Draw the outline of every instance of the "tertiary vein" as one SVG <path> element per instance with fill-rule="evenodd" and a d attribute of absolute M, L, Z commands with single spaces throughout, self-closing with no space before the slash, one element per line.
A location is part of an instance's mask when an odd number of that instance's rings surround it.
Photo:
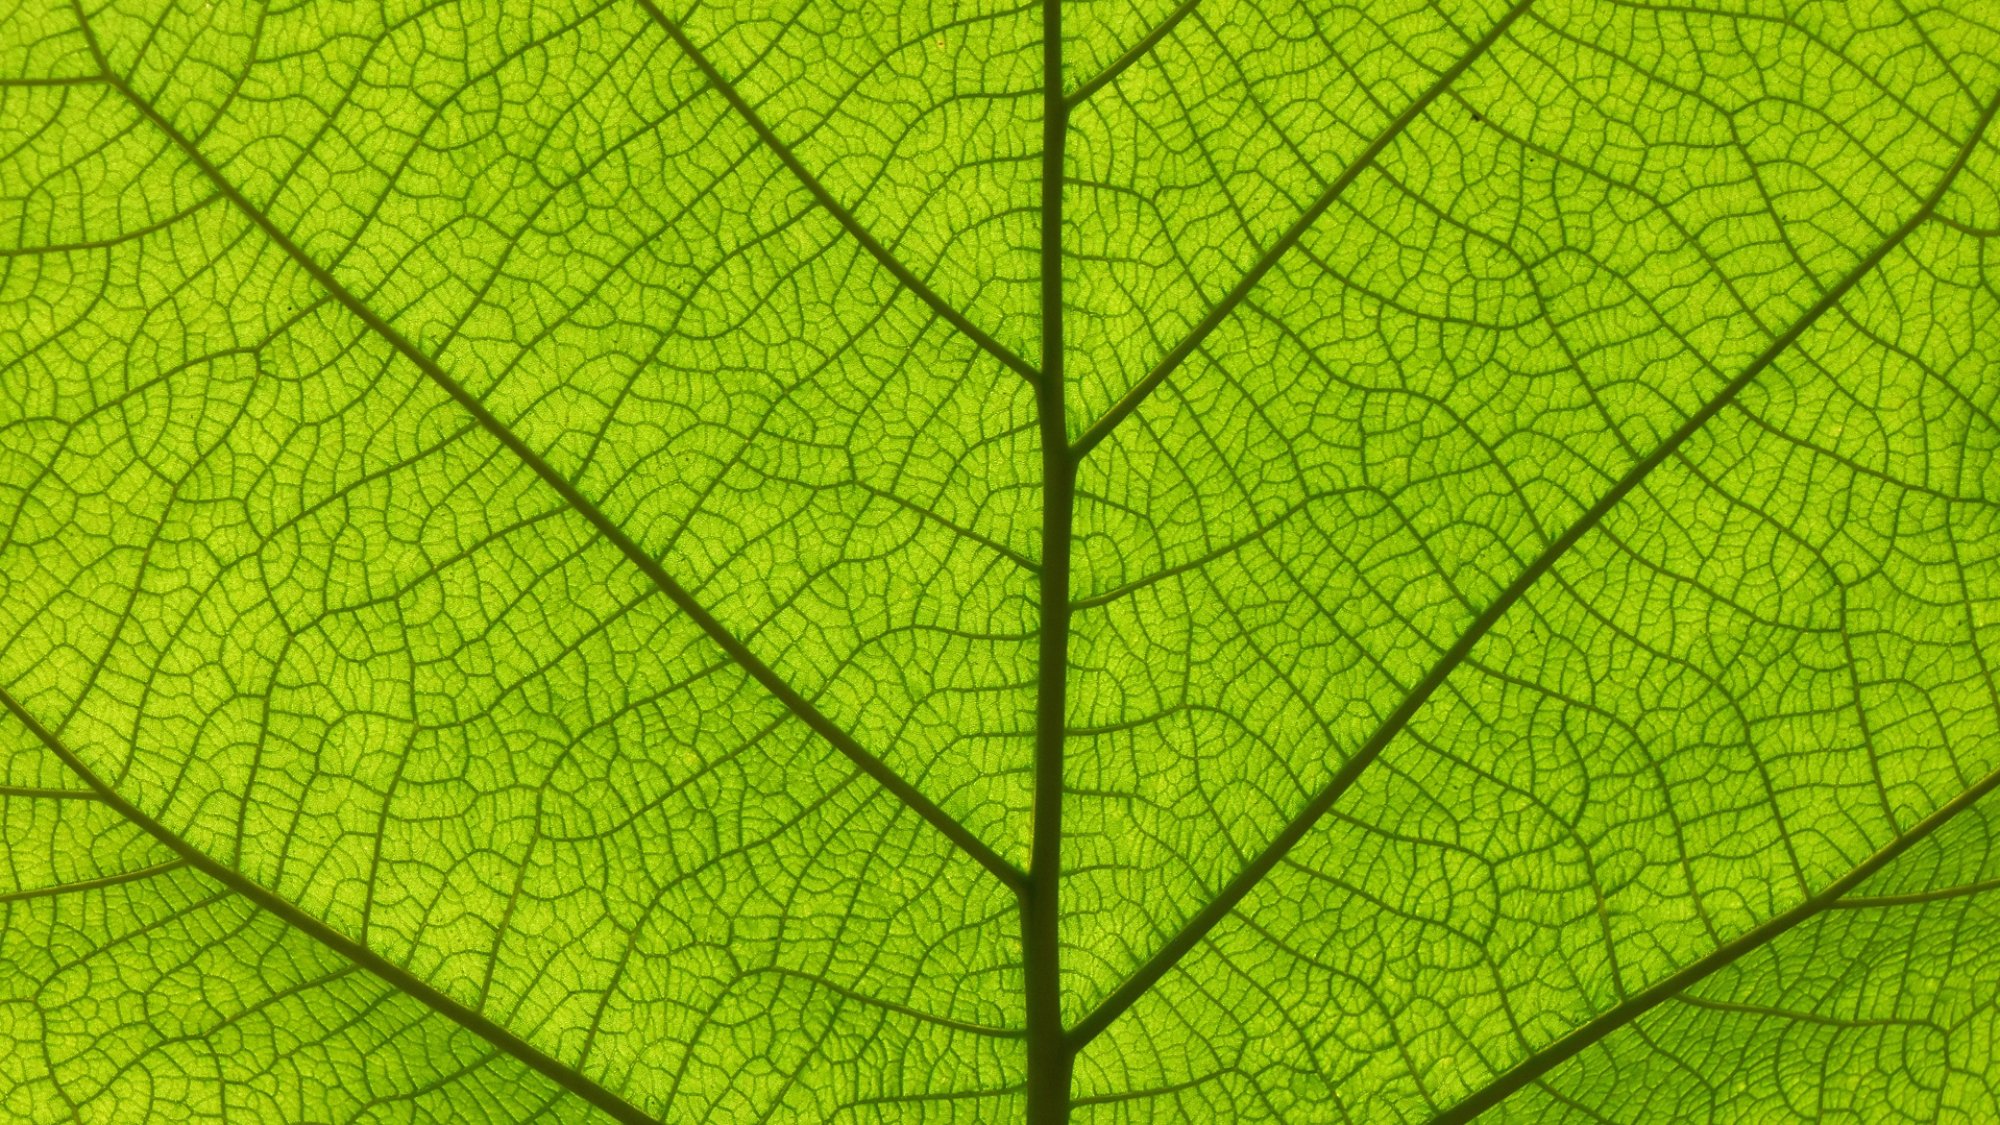
<path fill-rule="evenodd" d="M 1794 344 L 1813 325 L 1933 214 L 1986 132 L 2000 104 L 2000 92 L 1984 106 L 1973 129 L 1938 182 L 1918 208 L 1794 320 L 1743 369 L 1647 455 L 1639 461 L 1543 551 L 1482 611 L 1327 783 L 1218 894 L 1121 985 L 1069 1032 L 1073 1048 L 1078 1050 L 1102 1032 L 1180 960 L 1254 888 L 1352 786 L 1506 613 L 1524 598 L 1529 589 L 1656 468 L 1675 455 L 1686 442 Z"/>
<path fill-rule="evenodd" d="M 1233 286 L 1157 364 L 1086 430 L 1072 447 L 1073 456 L 1081 459 L 1104 440 L 1125 418 L 1138 408 L 1207 338 L 1237 308 L 1287 253 L 1302 240 L 1311 227 L 1417 118 L 1504 35 L 1507 30 L 1535 1 L 1517 0 L 1515 4 L 1459 58 L 1443 72 L 1369 143 L 1261 255 Z"/>
<path fill-rule="evenodd" d="M 712 63 L 677 22 L 666 15 L 653 0 L 637 0 L 652 21 L 660 27 L 755 134 L 761 143 L 784 164 L 816 201 L 901 284 L 940 317 L 997 360 L 1035 385 L 1042 379 L 1038 369 L 972 321 L 908 268 L 845 207 L 769 126 L 729 80 Z"/>
<path fill-rule="evenodd" d="M 740 667 L 796 717 L 960 849 L 1010 888 L 1020 885 L 1020 871 L 841 728 L 751 650 L 575 484 L 490 411 L 480 399 L 303 250 L 215 166 L 197 146 L 111 68 L 85 22 L 84 29 L 105 81 L 184 154 L 205 178 L 317 284 L 473 416 L 476 422 L 551 488 L 638 569 Z"/>
<path fill-rule="evenodd" d="M 657 1119 L 568 1064 L 558 1060 L 407 970 L 350 938 L 227 865 L 220 862 L 127 800 L 94 772 L 58 736 L 36 718 L 11 692 L 0 686 L 0 707 L 22 723 L 97 799 L 176 854 L 172 867 L 187 866 L 195 869 L 408 996 L 464 1028 L 627 1125 L 664 1125 Z M 161 866 L 143 873 L 158 874 Z M 115 880 L 96 880 L 101 885 Z"/>
<path fill-rule="evenodd" d="M 1464 1125 L 1555 1067 L 1692 986 L 1821 913 L 1831 909 L 1859 907 L 1899 901 L 1910 895 L 1878 900 L 1849 898 L 1849 893 L 1898 856 L 1951 821 L 2000 785 L 2000 769 L 1996 769 L 1943 805 L 1906 832 L 1901 833 L 1836 880 L 1791 908 L 1721 945 L 1709 953 L 1532 1052 L 1473 1093 L 1432 1117 L 1427 1125 Z"/>

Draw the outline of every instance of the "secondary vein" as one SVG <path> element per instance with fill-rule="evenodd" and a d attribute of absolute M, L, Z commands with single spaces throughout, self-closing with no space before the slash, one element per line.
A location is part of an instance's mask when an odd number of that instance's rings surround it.
<path fill-rule="evenodd" d="M 1928 197 L 1917 210 L 1827 290 L 1739 373 L 1621 478 L 1525 568 L 1470 625 L 1306 806 L 1199 912 L 1129 978 L 1069 1033 L 1078 1049 L 1096 1037 L 1164 975 L 1242 900 L 1359 778 L 1506 613 L 1526 595 L 1527 591 L 1634 489 L 1738 395 L 1932 215 L 1984 135 L 2000 105 L 2000 93 L 1984 107 L 1971 134 Z"/>
<path fill-rule="evenodd" d="M 735 87 L 691 40 L 680 25 L 664 13 L 653 0 L 637 0 L 652 21 L 661 28 L 759 138 L 809 192 L 818 204 L 837 220 L 897 281 L 948 323 L 1005 366 L 1037 385 L 1042 377 L 1037 368 L 973 322 L 908 268 L 847 209 L 782 141 Z"/>
<path fill-rule="evenodd" d="M 1019 887 L 1023 875 L 1015 867 L 848 734 L 765 663 L 572 482 L 501 421 L 474 394 L 311 257 L 221 173 L 199 148 L 124 80 L 107 69 L 105 80 L 162 132 L 231 203 L 325 291 L 473 416 L 478 424 L 540 478 L 637 568 L 739 666 L 802 722 L 1009 888 Z"/>
<path fill-rule="evenodd" d="M 1857 900 L 1847 899 L 1848 893 L 1891 861 L 1965 811 L 2000 785 L 2000 769 L 1996 769 L 1862 861 L 1839 879 L 1787 911 L 1750 930 L 1599 1015 L 1518 1062 L 1487 1085 L 1430 1119 L 1429 1125 L 1464 1125 L 1552 1069 L 1664 1002 L 1678 996 L 1698 982 L 1827 910 L 1853 905 Z"/>
<path fill-rule="evenodd" d="M 91 770 L 66 744 L 29 712 L 12 693 L 0 687 L 0 707 L 8 711 L 105 804 L 176 854 L 177 860 L 126 877 L 135 878 L 183 866 L 194 868 L 377 978 L 476 1035 L 626 1125 L 664 1125 L 659 1120 L 592 1079 L 503 1028 L 479 1012 L 453 998 L 212 857 L 128 801 Z M 123 880 L 97 880 L 100 884 Z"/>
<path fill-rule="evenodd" d="M 1357 178 L 1441 95 L 1503 36 L 1507 29 L 1533 4 L 1534 0 L 1518 0 L 1470 49 L 1448 68 L 1400 114 L 1330 183 L 1234 285 L 1170 351 L 1079 438 L 1072 448 L 1073 457 L 1080 460 L 1096 447 L 1195 351 L 1294 246 Z"/>
<path fill-rule="evenodd" d="M 1064 99 L 1066 107 L 1073 108 L 1087 100 L 1129 68 L 1149 55 L 1199 4 L 1201 0 L 1184 0 L 1159 24 L 1095 76 L 1081 85 Z"/>

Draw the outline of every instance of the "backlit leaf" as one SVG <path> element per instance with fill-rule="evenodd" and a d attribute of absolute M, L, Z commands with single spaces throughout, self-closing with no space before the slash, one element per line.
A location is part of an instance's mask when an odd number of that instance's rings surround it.
<path fill-rule="evenodd" d="M 19 0 L 0 14 L 0 1118 L 30 1122 L 1316 1122 L 1993 1121 L 2000 1113 L 2000 537 L 2000 18 L 1987 3 L 1256 0 L 661 4 Z"/>

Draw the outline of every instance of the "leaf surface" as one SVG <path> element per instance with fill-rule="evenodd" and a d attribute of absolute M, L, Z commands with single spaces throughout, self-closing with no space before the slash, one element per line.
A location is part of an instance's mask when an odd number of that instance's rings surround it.
<path fill-rule="evenodd" d="M 1990 251 L 2000 230 L 2000 28 L 1983 5 L 1231 2 L 879 5 L 28 3 L 0 16 L 0 856 L 0 1114 L 26 1121 L 1317 1121 L 1982 1120 L 1998 1116 L 1994 788 L 2000 784 L 2000 295 Z"/>

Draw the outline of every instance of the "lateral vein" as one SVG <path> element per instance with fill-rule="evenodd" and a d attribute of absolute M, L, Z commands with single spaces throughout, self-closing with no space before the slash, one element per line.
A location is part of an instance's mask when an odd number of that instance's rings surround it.
<path fill-rule="evenodd" d="M 661 1125 L 665 1124 L 588 1077 L 503 1028 L 479 1012 L 458 1001 L 212 857 L 129 802 L 92 771 L 66 744 L 30 713 L 10 691 L 0 687 L 0 703 L 104 803 L 176 854 L 176 861 L 126 877 L 133 878 L 183 866 L 194 868 L 327 948 L 486 1041 L 626 1125 Z"/>
<path fill-rule="evenodd" d="M 932 1014 L 915 1007 L 868 994 L 836 983 L 818 975 L 784 967 L 771 967 L 744 974 L 745 976 L 762 974 L 787 977 L 821 988 L 860 1004 L 899 1014 L 914 1020 L 988 1038 L 1019 1039 L 1026 1034 L 1022 1030 L 981 1024 Z"/>
<path fill-rule="evenodd" d="M 1196 9 L 1201 0 L 1184 0 L 1160 23 L 1095 76 L 1084 83 L 1064 98 L 1065 106 L 1073 108 L 1085 101 L 1114 80 L 1126 70 L 1152 53 L 1174 28 Z"/>
<path fill-rule="evenodd" d="M 2000 878 L 1990 878 L 1970 883 L 1897 894 L 1874 896 L 1849 896 L 1831 905 L 1833 909 L 1878 909 L 1888 907 L 1925 904 L 1954 898 L 1976 896 L 2000 888 Z"/>
<path fill-rule="evenodd" d="M 1858 864 L 1839 879 L 1787 911 L 1742 934 L 1571 1031 L 1507 1069 L 1486 1086 L 1430 1119 L 1429 1125 L 1464 1125 L 1565 1061 L 1668 1000 L 1675 998 L 1697 983 L 1821 913 L 1851 903 L 1845 896 L 1874 873 L 2000 786 L 2000 769 L 1996 769 Z"/>
<path fill-rule="evenodd" d="M 1012 890 L 1021 884 L 1021 872 L 859 743 L 767 665 L 572 482 L 501 421 L 474 394 L 311 257 L 254 204 L 184 135 L 121 77 L 107 72 L 106 81 L 168 138 L 225 197 L 322 288 L 466 410 L 491 435 L 540 478 L 647 577 L 716 644 L 790 712 Z"/>
<path fill-rule="evenodd" d="M 773 153 L 826 211 L 908 290 L 948 323 L 1005 366 L 1037 386 L 1042 379 L 1038 369 L 972 321 L 915 274 L 841 204 L 786 143 L 782 141 L 735 87 L 692 41 L 678 23 L 663 12 L 653 0 L 637 0 L 649 17 L 701 72 L 708 83 L 751 128 L 762 144 Z"/>
<path fill-rule="evenodd" d="M 1294 221 L 1237 282 L 1163 358 L 1081 436 L 1072 447 L 1072 458 L 1080 460 L 1096 447 L 1205 341 L 1305 234 L 1359 176 L 1372 165 L 1397 137 L 1502 37 L 1507 30 L 1535 1 L 1518 0 L 1494 25 L 1397 116 Z"/>
<path fill-rule="evenodd" d="M 172 860 L 133 870 L 67 883 L 36 887 L 0 893 L 0 903 L 61 896 L 66 894 L 97 889 L 140 880 L 187 866 L 188 860 L 178 857 Z"/>
<path fill-rule="evenodd" d="M 2000 105 L 2000 92 L 1984 108 L 1971 133 L 1940 180 L 1917 210 L 1829 288 L 1738 374 L 1633 467 L 1541 553 L 1481 613 L 1306 806 L 1203 909 L 1069 1033 L 1077 1050 L 1101 1033 L 1227 915 L 1338 801 L 1496 624 L 1542 576 L 1653 471 L 1720 412 L 1934 212 L 1985 133 Z"/>

